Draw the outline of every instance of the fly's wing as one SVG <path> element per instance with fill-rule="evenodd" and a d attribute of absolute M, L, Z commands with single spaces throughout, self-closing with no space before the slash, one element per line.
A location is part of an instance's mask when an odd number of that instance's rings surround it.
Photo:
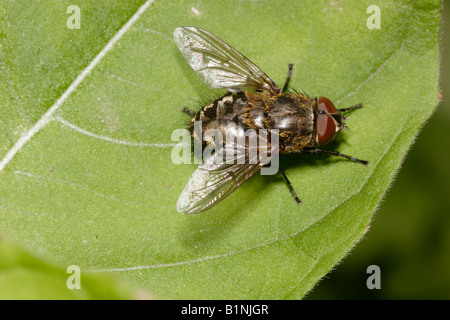
<path fill-rule="evenodd" d="M 202 212 L 212 207 L 224 199 L 245 182 L 257 173 L 265 165 L 271 161 L 277 156 L 278 144 L 271 145 L 267 140 L 267 136 L 259 135 L 259 140 L 260 144 L 256 146 L 249 144 L 244 146 L 234 143 L 227 144 L 223 147 L 222 152 L 216 152 L 206 159 L 204 163 L 200 165 L 192 175 L 180 196 L 177 203 L 177 210 L 181 213 L 189 214 Z"/>
<path fill-rule="evenodd" d="M 252 164 L 227 164 L 219 153 L 215 153 L 207 159 L 204 163 L 200 165 L 192 175 L 180 196 L 177 203 L 177 210 L 181 213 L 189 214 L 202 212 L 214 206 L 224 199 L 259 171 L 261 167 L 260 163 Z"/>
<path fill-rule="evenodd" d="M 245 57 L 229 45 L 214 35 L 202 29 L 194 27 L 180 27 L 174 30 L 174 40 L 182 54 L 190 65 L 197 73 L 200 78 L 211 88 L 216 89 L 225 88 L 232 92 L 242 91 L 247 88 L 248 89 L 262 90 L 279 93 L 280 89 L 275 82 L 271 79 L 259 68 L 251 61 Z"/>

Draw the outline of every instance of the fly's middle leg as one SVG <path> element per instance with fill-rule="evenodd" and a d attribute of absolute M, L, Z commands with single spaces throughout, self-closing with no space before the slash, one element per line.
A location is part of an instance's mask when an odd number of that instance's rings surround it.
<path fill-rule="evenodd" d="M 296 204 L 301 204 L 302 202 L 298 197 L 291 183 L 287 177 L 284 170 L 280 168 L 280 172 L 284 178 L 290 190 L 292 195 L 296 201 L 298 203 Z"/>
<path fill-rule="evenodd" d="M 284 86 L 283 85 L 282 91 L 283 93 L 287 91 L 289 84 L 292 72 L 293 66 L 293 65 L 291 62 L 288 66 L 288 71 Z"/>

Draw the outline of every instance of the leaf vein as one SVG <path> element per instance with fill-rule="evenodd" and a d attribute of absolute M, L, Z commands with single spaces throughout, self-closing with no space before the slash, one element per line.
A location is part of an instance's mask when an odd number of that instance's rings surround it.
<path fill-rule="evenodd" d="M 0 162 L 0 173 L 29 140 L 30 140 L 43 128 L 52 120 L 54 114 L 77 88 L 80 84 L 92 71 L 108 52 L 112 50 L 115 45 L 155 0 L 147 0 L 117 33 L 113 37 L 101 51 L 77 77 L 58 100 L 49 108 L 39 120 L 20 137 Z"/>

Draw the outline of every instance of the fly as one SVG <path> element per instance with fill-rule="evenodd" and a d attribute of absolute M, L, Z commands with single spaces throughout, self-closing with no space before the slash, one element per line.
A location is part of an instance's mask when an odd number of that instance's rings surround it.
<path fill-rule="evenodd" d="M 205 145 L 216 145 L 217 141 L 200 138 L 199 132 L 195 128 L 195 123 L 202 123 L 201 134 L 208 129 L 214 129 L 227 136 L 231 131 L 235 135 L 241 135 L 246 130 L 252 129 L 258 132 L 265 130 L 277 135 L 278 144 L 270 146 L 270 138 L 266 139 L 272 157 L 282 154 L 297 153 L 329 154 L 367 165 L 368 161 L 362 160 L 334 151 L 320 149 L 334 139 L 341 129 L 346 129 L 344 113 L 363 107 L 359 104 L 343 109 L 337 109 L 331 101 L 325 97 L 311 98 L 306 93 L 288 92 L 288 87 L 293 67 L 290 63 L 284 86 L 281 88 L 256 65 L 218 37 L 200 28 L 194 27 L 180 27 L 174 30 L 174 40 L 184 57 L 200 78 L 212 89 L 228 89 L 228 93 L 205 106 L 197 113 L 186 108 L 182 109 L 192 117 L 189 127 L 190 132 L 194 139 L 200 139 Z M 268 162 L 259 161 L 248 161 L 244 163 L 237 161 L 231 164 L 224 159 L 223 153 L 214 152 L 194 171 L 177 202 L 177 211 L 188 214 L 202 212 L 216 205 L 263 168 Z M 249 159 L 250 149 L 249 144 L 238 145 L 228 142 L 223 145 L 224 153 L 238 159 Z M 284 171 L 280 170 L 296 202 L 302 203 Z"/>

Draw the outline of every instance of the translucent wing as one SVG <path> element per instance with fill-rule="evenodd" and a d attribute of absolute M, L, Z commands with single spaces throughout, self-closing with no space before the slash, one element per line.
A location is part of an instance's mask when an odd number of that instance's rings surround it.
<path fill-rule="evenodd" d="M 265 134 L 258 134 L 259 145 L 253 145 L 249 143 L 242 145 L 233 142 L 225 145 L 220 152 L 216 152 L 206 159 L 204 163 L 200 165 L 192 175 L 180 196 L 177 203 L 177 210 L 182 213 L 198 213 L 207 210 L 224 199 L 245 182 L 261 170 L 262 167 L 272 161 L 274 156 L 278 156 L 278 143 L 270 144 Z M 250 134 L 257 135 L 256 131 Z"/>
<path fill-rule="evenodd" d="M 180 27 L 174 30 L 174 40 L 183 55 L 192 68 L 196 71 L 199 77 L 210 87 L 214 89 L 224 88 L 234 92 L 242 91 L 246 88 L 269 91 L 279 93 L 280 89 L 275 82 L 271 79 L 259 68 L 251 61 L 245 57 L 229 45 L 214 35 L 202 29 L 194 27 Z"/>
<path fill-rule="evenodd" d="M 202 212 L 212 207 L 224 199 L 246 181 L 258 172 L 261 167 L 259 163 L 255 164 L 227 164 L 224 162 L 215 163 L 218 161 L 218 154 L 214 154 L 205 161 L 205 163 L 201 164 L 192 175 L 180 196 L 177 203 L 177 210 L 181 213 L 189 214 Z"/>

